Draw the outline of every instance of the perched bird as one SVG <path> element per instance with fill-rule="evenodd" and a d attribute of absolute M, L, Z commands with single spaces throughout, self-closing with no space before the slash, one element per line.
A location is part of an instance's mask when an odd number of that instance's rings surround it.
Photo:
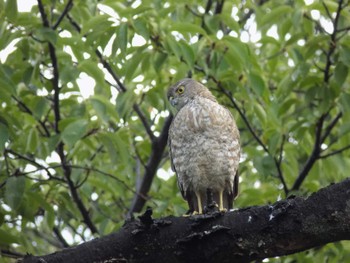
<path fill-rule="evenodd" d="M 209 199 L 215 202 L 218 206 L 220 211 L 226 211 L 232 208 L 234 199 L 238 193 L 238 168 L 240 156 L 240 145 L 239 140 L 240 136 L 234 119 L 229 110 L 223 106 L 219 104 L 210 91 L 202 84 L 192 79 L 186 78 L 178 82 L 169 88 L 167 95 L 168 99 L 172 106 L 176 108 L 177 112 L 170 127 L 168 143 L 170 150 L 170 157 L 173 169 L 176 173 L 179 187 L 183 197 L 188 203 L 190 213 L 197 213 L 202 214 Z"/>

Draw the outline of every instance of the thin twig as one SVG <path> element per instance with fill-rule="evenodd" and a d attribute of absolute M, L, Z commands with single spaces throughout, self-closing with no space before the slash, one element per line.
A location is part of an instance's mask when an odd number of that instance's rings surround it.
<path fill-rule="evenodd" d="M 337 38 L 336 40 L 337 33 L 338 23 L 342 9 L 342 4 L 343 0 L 339 0 L 337 11 L 334 20 L 332 18 L 333 26 L 333 33 L 331 34 L 331 38 L 328 50 L 326 56 L 326 64 L 324 72 L 324 82 L 327 83 L 329 82 L 329 79 L 331 76 L 330 68 L 333 63 L 331 57 L 334 52 L 336 48 L 336 44 Z M 325 8 L 327 13 L 329 13 L 329 12 L 328 8 L 324 2 L 322 2 Z"/>
<path fill-rule="evenodd" d="M 53 231 L 57 238 L 60 243 L 61 243 L 63 248 L 67 248 L 70 247 L 68 243 L 62 235 L 59 229 L 57 229 L 59 228 L 55 226 L 54 228 L 53 226 Z"/>
<path fill-rule="evenodd" d="M 326 139 L 329 135 L 336 124 L 342 116 L 342 112 L 341 112 L 336 115 L 336 116 L 332 121 L 327 127 L 321 139 L 321 144 L 325 142 Z"/>
<path fill-rule="evenodd" d="M 344 147 L 327 154 L 321 155 L 319 157 L 320 159 L 324 159 L 335 155 L 347 150 L 350 149 L 350 145 L 348 145 Z"/>
<path fill-rule="evenodd" d="M 73 0 L 69 0 L 69 1 L 65 7 L 63 11 L 56 22 L 52 27 L 52 29 L 56 30 L 59 25 L 64 18 L 71 9 L 72 9 L 73 5 Z"/>
<path fill-rule="evenodd" d="M 155 139 L 155 136 L 150 126 L 146 117 L 141 110 L 138 104 L 134 104 L 133 107 L 134 111 L 136 112 L 142 123 L 147 133 L 151 140 L 152 141 L 156 140 Z"/>
<path fill-rule="evenodd" d="M 24 103 L 19 99 L 16 97 L 12 95 L 11 97 L 18 103 L 19 107 L 23 109 L 24 111 L 25 112 L 34 117 L 34 115 L 30 108 Z M 38 129 L 41 135 L 47 137 L 51 136 L 50 135 L 50 133 L 45 124 L 45 123 L 38 119 L 37 120 L 38 122 L 43 129 L 44 130 L 44 134 L 42 133 L 40 129 Z"/>
<path fill-rule="evenodd" d="M 326 5 L 324 1 L 322 1 L 322 4 L 327 14 L 327 15 L 334 25 L 334 21 L 335 22 L 329 10 L 327 5 Z M 338 5 L 341 6 L 341 4 Z"/>

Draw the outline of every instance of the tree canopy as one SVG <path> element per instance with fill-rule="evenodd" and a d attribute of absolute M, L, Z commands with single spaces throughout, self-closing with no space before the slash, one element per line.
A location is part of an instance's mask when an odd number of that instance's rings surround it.
<path fill-rule="evenodd" d="M 350 79 L 348 75 L 350 64 L 350 4 L 348 0 L 326 1 L 308 0 L 268 0 L 168 1 L 148 0 L 140 1 L 86 0 L 37 0 L 29 11 L 22 11 L 22 1 L 0 0 L 0 182 L 0 260 L 8 262 L 27 253 L 37 255 L 45 254 L 115 232 L 123 225 L 125 218 L 145 210 L 145 205 L 152 207 L 154 218 L 170 215 L 181 216 L 187 209 L 177 187 L 176 178 L 171 171 L 166 145 L 168 129 L 172 119 L 172 113 L 165 96 L 168 87 L 180 78 L 191 77 L 205 84 L 213 93 L 234 115 L 241 134 L 242 156 L 240 166 L 240 194 L 235 203 L 236 208 L 269 204 L 292 195 L 304 196 L 349 177 L 350 163 Z M 279 258 L 271 258 L 268 262 L 324 262 L 345 262 L 349 259 L 350 245 L 347 240 L 304 252 Z"/>

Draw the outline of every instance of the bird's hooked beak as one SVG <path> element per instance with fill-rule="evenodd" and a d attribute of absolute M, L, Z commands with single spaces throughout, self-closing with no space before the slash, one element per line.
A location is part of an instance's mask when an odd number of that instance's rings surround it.
<path fill-rule="evenodd" d="M 176 106 L 178 102 L 177 103 L 177 99 L 175 99 L 175 98 L 171 96 L 170 98 L 169 96 L 169 101 L 172 106 L 175 107 Z"/>

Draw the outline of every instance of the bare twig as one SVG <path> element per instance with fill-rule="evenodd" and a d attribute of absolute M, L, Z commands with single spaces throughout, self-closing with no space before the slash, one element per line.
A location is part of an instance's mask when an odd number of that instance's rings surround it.
<path fill-rule="evenodd" d="M 122 180 L 109 173 L 103 171 L 96 168 L 91 167 L 87 167 L 76 165 L 69 165 L 69 167 L 76 169 L 80 169 L 88 171 L 93 171 L 99 173 L 112 179 L 120 183 L 127 189 L 135 194 L 139 194 L 137 192 Z M 147 199 L 147 197 L 143 195 L 140 194 L 140 197 L 143 198 Z"/>
<path fill-rule="evenodd" d="M 141 110 L 138 104 L 134 104 L 133 107 L 134 111 L 136 112 L 142 123 L 145 129 L 148 136 L 149 136 L 152 142 L 153 140 L 154 142 L 155 138 L 153 131 L 152 131 L 150 126 L 146 117 Z"/>
<path fill-rule="evenodd" d="M 73 5 L 73 0 L 69 0 L 69 1 L 65 7 L 63 11 L 56 22 L 52 27 L 54 30 L 57 29 L 57 28 L 61 22 L 70 10 L 72 9 Z"/>
<path fill-rule="evenodd" d="M 329 10 L 327 4 L 326 6 L 325 2 L 322 1 L 322 4 L 327 14 L 327 15 L 334 25 L 334 20 Z M 341 4 L 338 5 L 341 6 Z"/>
<path fill-rule="evenodd" d="M 324 159 L 335 155 L 347 150 L 350 149 L 350 145 L 348 145 L 346 146 L 341 148 L 337 150 L 334 150 L 333 152 L 326 154 L 320 155 L 320 157 L 318 158 L 323 159 Z"/>
<path fill-rule="evenodd" d="M 53 231 L 56 236 L 58 240 L 62 245 L 63 248 L 67 248 L 70 247 L 66 240 L 65 239 L 62 235 L 59 229 L 57 229 L 59 228 L 55 226 L 54 228 L 53 226 Z"/>

